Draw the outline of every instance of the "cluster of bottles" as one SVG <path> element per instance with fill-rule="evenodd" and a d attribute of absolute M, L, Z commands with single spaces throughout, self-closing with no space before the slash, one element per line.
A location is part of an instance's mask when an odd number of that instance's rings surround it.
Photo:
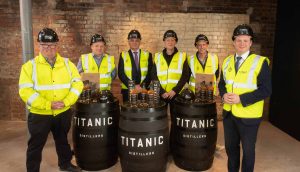
<path fill-rule="evenodd" d="M 214 102 L 214 90 L 212 82 L 210 82 L 207 86 L 204 80 L 202 83 L 196 84 L 195 94 L 190 90 L 186 87 L 181 93 L 180 96 L 182 100 L 187 101 L 193 103 L 191 102 L 198 103 L 210 103 Z"/>
<path fill-rule="evenodd" d="M 113 102 L 113 97 L 112 93 L 108 90 L 103 90 L 99 91 L 99 87 L 98 89 L 96 83 L 90 82 L 88 81 L 90 80 L 85 80 L 84 82 L 83 80 L 84 86 L 82 92 L 79 97 L 78 102 L 81 103 L 85 104 L 98 103 L 108 103 Z"/>
<path fill-rule="evenodd" d="M 204 83 L 206 82 L 204 81 L 200 83 L 200 87 L 199 85 L 196 85 L 195 98 L 194 102 L 195 101 L 197 103 L 209 103 L 214 101 L 214 88 L 212 82 L 211 82 L 208 84 Z"/>
<path fill-rule="evenodd" d="M 153 107 L 159 104 L 160 103 L 160 99 L 159 95 L 160 91 L 160 86 L 159 81 L 151 81 L 149 90 L 148 91 L 143 83 L 142 89 L 141 91 L 135 89 L 135 82 L 132 80 L 130 80 L 128 84 L 129 98 L 129 103 L 131 107 L 135 107 L 144 108 Z"/>

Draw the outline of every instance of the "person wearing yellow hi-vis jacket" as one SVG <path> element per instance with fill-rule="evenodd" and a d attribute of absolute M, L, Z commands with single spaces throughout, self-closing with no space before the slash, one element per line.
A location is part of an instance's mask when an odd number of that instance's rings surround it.
<path fill-rule="evenodd" d="M 52 132 L 56 147 L 56 151 L 58 156 L 58 165 L 61 171 L 70 171 L 77 172 L 81 169 L 71 164 L 72 154 L 70 146 L 67 139 L 67 135 L 71 125 L 71 113 L 70 106 L 76 102 L 82 90 L 83 86 L 80 76 L 74 64 L 66 58 L 61 57 L 57 52 L 57 47 L 58 37 L 55 31 L 48 28 L 43 28 L 38 35 L 39 48 L 40 52 L 39 55 L 24 64 L 22 67 L 19 80 L 19 92 L 20 96 L 27 106 L 30 112 L 28 116 L 28 128 L 30 136 L 28 143 L 26 163 L 27 171 L 30 172 L 37 172 L 40 170 L 40 166 L 43 148 L 47 140 L 48 135 L 50 131 Z"/>
<path fill-rule="evenodd" d="M 209 45 L 209 42 L 208 37 L 202 34 L 199 34 L 195 39 L 194 45 L 198 50 L 195 54 L 188 57 L 188 64 L 191 70 L 191 75 L 189 85 L 190 85 L 190 89 L 195 93 L 195 82 L 196 74 L 213 74 L 214 76 L 213 81 L 214 91 L 215 96 L 216 94 L 216 82 L 218 78 L 219 74 L 219 62 L 218 57 L 217 55 L 213 53 L 209 53 L 207 50 Z"/>
<path fill-rule="evenodd" d="M 154 59 L 154 64 L 152 70 L 152 79 L 160 81 L 160 94 L 164 101 L 171 103 L 180 92 L 185 84 L 188 82 L 190 75 L 190 70 L 186 60 L 187 56 L 185 52 L 178 51 L 178 49 L 174 46 L 178 43 L 178 38 L 176 32 L 172 30 L 167 30 L 164 34 L 163 39 L 165 47 L 162 52 L 156 53 Z"/>
<path fill-rule="evenodd" d="M 141 91 L 143 84 L 147 89 L 151 81 L 151 74 L 150 76 L 151 69 L 153 65 L 152 54 L 149 52 L 145 50 L 140 49 L 141 40 L 142 38 L 140 32 L 137 30 L 131 30 L 128 34 L 128 43 L 130 48 L 128 51 L 124 51 L 120 53 L 120 55 L 118 67 L 118 76 L 122 83 L 121 84 L 122 89 L 121 91 L 123 98 L 123 102 L 128 101 L 129 97 L 128 96 L 128 84 L 129 80 L 133 80 L 135 83 L 135 89 L 139 91 Z"/>
<path fill-rule="evenodd" d="M 92 52 L 87 54 L 82 54 L 77 65 L 77 68 L 79 72 L 80 73 L 84 72 L 85 73 L 99 73 L 100 81 L 99 86 L 100 90 L 110 90 L 111 88 L 112 80 L 115 79 L 117 73 L 114 60 L 114 56 L 109 55 L 105 53 L 106 49 L 106 42 L 103 36 L 98 34 L 96 34 L 91 37 L 90 45 Z"/>
<path fill-rule="evenodd" d="M 242 145 L 243 155 L 241 172 L 254 172 L 255 154 L 255 146 L 259 125 L 262 119 L 264 103 L 264 99 L 270 96 L 272 91 L 269 64 L 269 59 L 265 57 L 250 52 L 254 35 L 252 28 L 249 25 L 243 24 L 236 27 L 233 32 L 232 40 L 236 53 L 225 58 L 222 67 L 222 71 L 219 84 L 219 90 L 224 104 L 223 107 L 223 123 L 224 129 L 225 147 L 228 158 L 228 172 L 238 172 L 240 167 L 240 141 Z"/>

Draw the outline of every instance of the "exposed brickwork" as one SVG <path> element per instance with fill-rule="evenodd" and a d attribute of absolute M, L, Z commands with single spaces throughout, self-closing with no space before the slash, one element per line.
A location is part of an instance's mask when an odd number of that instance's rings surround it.
<path fill-rule="evenodd" d="M 117 65 L 120 52 L 128 49 L 126 37 L 128 32 L 132 29 L 139 29 L 142 35 L 142 48 L 146 49 L 154 53 L 162 50 L 163 45 L 162 38 L 163 33 L 168 29 L 172 29 L 176 31 L 179 37 L 178 48 L 189 53 L 194 53 L 196 50 L 193 45 L 194 39 L 197 34 L 202 33 L 206 34 L 210 41 L 210 51 L 216 53 L 222 61 L 229 53 L 233 52 L 231 37 L 232 31 L 235 26 L 240 23 L 250 23 L 257 34 L 257 39 L 254 45 L 254 50 L 272 59 L 277 2 L 275 0 L 257 1 L 244 0 L 240 1 L 233 0 L 229 1 L 217 0 L 213 1 L 207 0 L 154 0 L 152 1 L 140 0 L 50 0 L 46 1 L 42 0 L 33 0 L 33 6 L 32 10 L 33 18 L 33 29 L 34 41 L 39 30 L 44 27 L 49 27 L 53 28 L 58 32 L 60 39 L 60 52 L 63 56 L 69 57 L 75 64 L 82 53 L 90 52 L 89 43 L 92 34 L 97 33 L 103 34 L 107 40 L 108 44 L 108 48 L 107 52 L 115 56 Z M 23 62 L 22 57 L 22 48 L 19 9 L 19 1 L 15 0 L 8 1 L 0 0 L 0 38 L 1 36 L 0 49 L 1 53 L 0 58 L 0 88 L 1 92 L 0 101 L 0 119 L 11 120 L 21 120 L 25 119 L 25 107 L 18 94 L 18 79 L 21 66 Z M 118 81 L 114 81 L 113 91 L 117 97 L 120 97 L 120 89 Z M 38 51 L 36 48 L 35 55 Z"/>

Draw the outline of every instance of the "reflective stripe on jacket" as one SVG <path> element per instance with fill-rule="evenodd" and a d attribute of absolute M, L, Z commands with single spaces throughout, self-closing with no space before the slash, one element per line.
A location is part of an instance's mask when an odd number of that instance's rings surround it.
<path fill-rule="evenodd" d="M 55 64 L 53 68 L 50 65 L 46 60 L 40 53 L 37 57 L 25 63 L 22 67 L 20 76 L 19 81 L 19 93 L 22 100 L 26 103 L 28 108 L 32 113 L 48 115 L 57 115 L 69 109 L 77 100 L 82 90 L 83 86 L 80 76 L 75 65 L 66 58 L 61 57 L 57 52 Z M 52 110 L 51 107 L 51 101 L 63 101 L 65 105 L 64 109 Z"/>

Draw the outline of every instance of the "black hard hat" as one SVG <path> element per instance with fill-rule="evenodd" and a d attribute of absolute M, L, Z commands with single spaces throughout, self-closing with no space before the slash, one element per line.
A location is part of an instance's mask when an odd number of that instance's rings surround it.
<path fill-rule="evenodd" d="M 49 28 L 43 28 L 38 34 L 38 36 L 37 41 L 40 42 L 57 42 L 59 41 L 57 33 L 53 30 Z"/>
<path fill-rule="evenodd" d="M 90 44 L 91 46 L 93 43 L 100 42 L 104 42 L 105 46 L 106 44 L 106 42 L 103 36 L 98 34 L 96 34 L 92 36 Z"/>
<path fill-rule="evenodd" d="M 137 30 L 131 30 L 128 34 L 128 40 L 132 38 L 140 39 L 141 41 L 141 35 L 139 31 Z"/>
<path fill-rule="evenodd" d="M 234 41 L 236 36 L 242 35 L 246 35 L 251 36 L 251 40 L 253 39 L 254 35 L 252 28 L 248 25 L 246 24 L 242 24 L 240 25 L 239 25 L 234 29 L 232 39 Z"/>
<path fill-rule="evenodd" d="M 202 34 L 199 34 L 195 39 L 194 45 L 196 46 L 198 41 L 203 40 L 207 42 L 208 45 L 209 43 L 209 41 L 206 35 Z"/>
<path fill-rule="evenodd" d="M 178 38 L 176 32 L 172 30 L 167 30 L 164 34 L 163 38 L 163 42 L 166 38 L 170 37 L 174 37 L 176 40 L 176 42 L 178 42 Z"/>

